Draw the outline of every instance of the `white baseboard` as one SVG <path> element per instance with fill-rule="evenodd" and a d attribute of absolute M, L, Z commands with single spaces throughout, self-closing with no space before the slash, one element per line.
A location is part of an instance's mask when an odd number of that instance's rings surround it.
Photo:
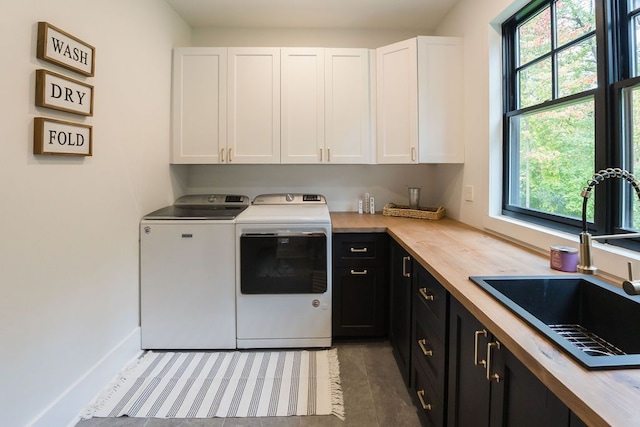
<path fill-rule="evenodd" d="M 138 327 L 127 336 L 59 396 L 28 425 L 36 427 L 66 426 L 71 427 L 77 424 L 84 410 L 117 375 L 126 365 L 141 354 L 140 341 L 140 328 Z"/>

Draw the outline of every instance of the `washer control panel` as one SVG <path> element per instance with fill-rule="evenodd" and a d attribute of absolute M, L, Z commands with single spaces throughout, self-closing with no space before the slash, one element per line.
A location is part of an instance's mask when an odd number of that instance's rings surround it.
<path fill-rule="evenodd" d="M 319 194 L 286 193 L 281 194 L 267 194 L 256 196 L 251 204 L 256 205 L 269 205 L 292 204 L 326 204 L 326 200 L 324 196 Z"/>

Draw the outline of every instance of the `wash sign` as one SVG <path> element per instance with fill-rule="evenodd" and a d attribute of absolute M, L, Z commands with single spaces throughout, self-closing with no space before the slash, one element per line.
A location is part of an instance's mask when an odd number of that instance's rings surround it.
<path fill-rule="evenodd" d="M 95 63 L 94 59 L 95 53 L 95 48 L 79 39 L 45 22 L 38 22 L 38 31 L 37 57 L 87 76 L 93 76 Z"/>

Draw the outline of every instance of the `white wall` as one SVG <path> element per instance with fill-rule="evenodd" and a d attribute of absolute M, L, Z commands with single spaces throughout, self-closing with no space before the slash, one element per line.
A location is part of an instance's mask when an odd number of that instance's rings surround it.
<path fill-rule="evenodd" d="M 143 214 L 173 201 L 175 194 L 183 193 L 187 175 L 179 168 L 169 169 L 169 128 L 171 47 L 190 44 L 190 28 L 163 2 L 152 0 L 21 0 L 2 0 L 3 11 L 0 15 L 0 48 L 3 58 L 0 70 L 0 148 L 0 198 L 2 205 L 0 217 L 0 412 L 3 426 L 19 426 L 29 424 L 62 426 L 70 422 L 93 397 L 139 349 L 138 223 Z M 96 47 L 96 77 L 86 78 L 35 58 L 37 21 L 47 21 Z M 43 67 L 95 86 L 94 117 L 87 118 L 34 107 L 35 70 Z M 36 115 L 92 124 L 94 132 L 93 157 L 84 158 L 33 156 L 33 119 Z"/>
<path fill-rule="evenodd" d="M 446 206 L 460 205 L 459 220 L 475 227 L 488 230 L 525 245 L 541 253 L 549 254 L 549 246 L 560 244 L 578 247 L 578 236 L 559 232 L 501 216 L 502 136 L 502 120 L 501 87 L 502 81 L 500 24 L 526 4 L 528 0 L 460 0 L 436 30 L 436 35 L 448 35 L 464 37 L 465 89 L 465 106 L 464 113 L 466 162 L 463 169 L 441 167 L 439 182 L 441 188 L 447 183 L 455 183 L 450 190 L 443 193 L 442 203 Z M 602 274 L 619 283 L 627 276 L 627 261 L 640 262 L 640 254 L 608 245 L 594 243 L 593 248 L 594 259 Z M 474 185 L 475 202 L 465 202 L 462 190 L 466 185 Z M 585 176 L 585 183 L 591 177 Z"/>
<path fill-rule="evenodd" d="M 528 0 L 459 0 L 436 30 L 436 35 L 458 36 L 464 38 L 464 90 L 465 98 L 463 111 L 465 127 L 465 165 L 463 169 L 443 168 L 441 176 L 441 183 L 455 183 L 448 192 L 443 193 L 443 204 L 460 206 L 459 220 L 478 228 L 484 228 L 484 220 L 489 210 L 489 178 L 492 177 L 495 189 L 500 193 L 501 159 L 501 74 L 501 50 L 498 22 L 507 18 L 520 6 L 524 5 Z M 462 190 L 467 185 L 472 185 L 474 189 L 474 202 L 465 201 Z M 490 157 L 494 162 L 490 168 Z"/>
<path fill-rule="evenodd" d="M 188 187 L 190 192 L 195 193 L 217 192 L 248 195 L 252 200 L 258 194 L 293 192 L 309 192 L 323 194 L 331 211 L 357 211 L 358 201 L 367 192 L 376 199 L 376 210 L 381 211 L 385 203 L 408 204 L 408 187 L 422 187 L 420 202 L 421 206 L 436 206 L 439 201 L 438 193 L 429 177 L 434 176 L 434 165 L 197 165 L 190 168 Z"/>
<path fill-rule="evenodd" d="M 330 47 L 375 48 L 420 35 L 431 35 L 431 32 L 425 31 L 419 32 L 408 30 L 342 30 L 320 29 L 298 29 L 220 28 L 195 28 L 192 34 L 192 40 L 193 46 L 215 46 L 219 47 L 230 46 L 239 47 L 243 46 L 254 47 Z"/>

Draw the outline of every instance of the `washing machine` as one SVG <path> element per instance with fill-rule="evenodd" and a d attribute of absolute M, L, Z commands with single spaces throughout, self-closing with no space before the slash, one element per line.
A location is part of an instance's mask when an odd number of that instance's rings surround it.
<path fill-rule="evenodd" d="M 141 343 L 143 349 L 236 349 L 235 260 L 236 248 L 235 227 L 236 219 L 251 204 L 248 196 L 223 194 L 182 195 L 174 204 L 145 215 L 140 222 L 140 283 Z"/>

